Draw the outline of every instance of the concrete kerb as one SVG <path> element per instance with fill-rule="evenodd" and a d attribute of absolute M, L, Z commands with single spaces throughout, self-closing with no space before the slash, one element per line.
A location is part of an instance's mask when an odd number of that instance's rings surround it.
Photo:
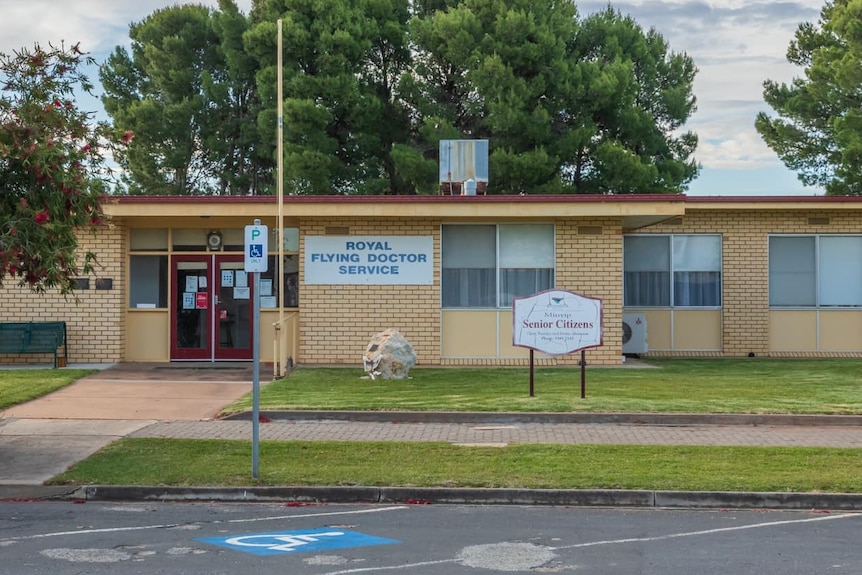
<path fill-rule="evenodd" d="M 277 411 L 260 411 L 260 416 L 275 421 L 299 421 L 322 420 L 368 422 L 479 424 L 502 424 L 525 423 L 550 424 L 617 424 L 675 426 L 709 425 L 728 426 L 816 426 L 839 427 L 848 426 L 857 427 L 862 426 L 862 416 L 856 415 L 741 414 L 653 413 L 605 413 L 471 412 L 363 411 L 315 411 L 311 410 Z M 224 417 L 223 420 L 237 420 L 250 421 L 253 415 L 249 410 Z"/>
<path fill-rule="evenodd" d="M 862 511 L 862 494 L 778 492 L 703 492 L 632 490 L 557 490 L 535 489 L 376 487 L 370 486 L 268 487 L 166 487 L 91 485 L 78 487 L 66 486 L 41 486 L 42 498 L 38 493 L 41 489 L 32 487 L 27 492 L 27 499 L 52 499 L 90 501 L 159 501 L 280 502 L 302 504 L 439 504 L 462 505 L 534 505 L 590 507 L 741 509 L 827 510 Z M 8 488 L 0 488 L 0 494 L 9 494 Z"/>

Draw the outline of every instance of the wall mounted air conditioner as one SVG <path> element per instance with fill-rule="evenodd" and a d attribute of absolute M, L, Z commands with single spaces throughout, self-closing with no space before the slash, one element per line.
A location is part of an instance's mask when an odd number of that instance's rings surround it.
<path fill-rule="evenodd" d="M 647 335 L 647 323 L 645 314 L 641 313 L 624 313 L 622 326 L 623 332 L 623 354 L 641 354 L 648 352 Z"/>

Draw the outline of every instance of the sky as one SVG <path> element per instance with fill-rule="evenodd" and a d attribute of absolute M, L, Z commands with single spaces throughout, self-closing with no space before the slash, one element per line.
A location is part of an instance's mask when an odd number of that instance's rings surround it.
<path fill-rule="evenodd" d="M 802 186 L 796 177 L 763 142 L 753 126 L 757 112 L 772 112 L 762 99 L 762 84 L 766 79 L 787 83 L 804 72 L 786 62 L 785 53 L 799 23 L 817 22 L 825 0 L 618 0 L 610 3 L 614 8 L 635 18 L 644 29 L 655 28 L 667 40 L 671 50 L 685 53 L 692 57 L 698 70 L 693 89 L 699 107 L 685 127 L 699 135 L 699 145 L 695 157 L 702 167 L 700 175 L 689 187 L 687 194 L 694 196 L 766 195 L 779 196 L 820 195 L 823 189 Z M 130 23 L 140 21 L 157 9 L 177 4 L 176 0 L 0 0 L 0 52 L 8 53 L 25 46 L 64 42 L 73 44 L 77 42 L 99 62 L 103 62 L 116 45 L 129 45 L 128 28 Z M 581 16 L 607 8 L 608 0 L 575 1 Z M 236 0 L 240 9 L 247 13 L 252 0 Z M 88 102 L 95 112 L 101 112 L 101 105 L 95 100 Z M 217 0 L 197 0 L 202 4 L 217 6 Z"/>

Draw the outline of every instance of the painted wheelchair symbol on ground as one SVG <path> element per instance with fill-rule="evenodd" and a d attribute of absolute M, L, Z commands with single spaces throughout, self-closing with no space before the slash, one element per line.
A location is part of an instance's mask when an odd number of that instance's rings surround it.
<path fill-rule="evenodd" d="M 400 541 L 344 530 L 321 529 L 283 532 L 270 532 L 258 533 L 235 536 L 200 538 L 195 540 L 202 542 L 260 556 L 287 554 L 357 547 L 400 543 Z"/>

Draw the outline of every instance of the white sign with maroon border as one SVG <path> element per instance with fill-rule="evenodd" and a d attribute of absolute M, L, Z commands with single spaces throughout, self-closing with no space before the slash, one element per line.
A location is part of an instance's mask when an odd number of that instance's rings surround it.
<path fill-rule="evenodd" d="M 563 290 L 547 290 L 527 297 L 513 298 L 513 345 L 532 349 L 551 355 L 562 355 L 588 348 L 601 346 L 603 342 L 602 300 Z"/>

